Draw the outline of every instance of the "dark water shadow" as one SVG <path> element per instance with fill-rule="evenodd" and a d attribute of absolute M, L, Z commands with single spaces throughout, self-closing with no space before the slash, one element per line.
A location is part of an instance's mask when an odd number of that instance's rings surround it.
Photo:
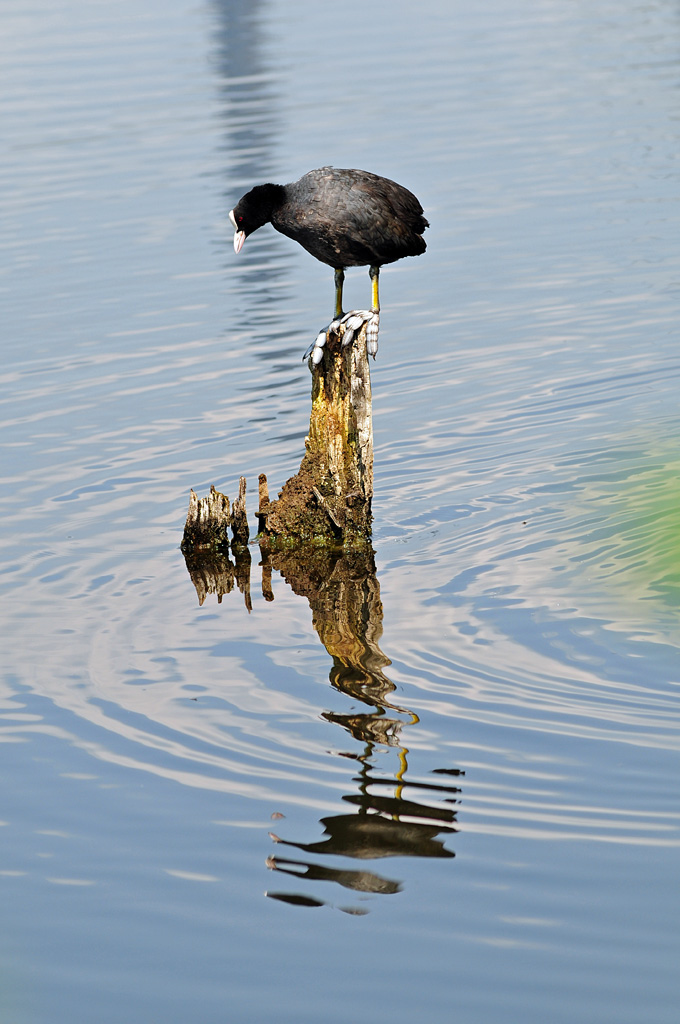
<path fill-rule="evenodd" d="M 226 173 L 229 186 L 240 193 L 274 171 L 274 155 L 279 137 L 283 131 L 275 71 L 266 60 L 267 13 L 270 5 L 266 0 L 212 0 L 215 13 L 213 63 L 220 89 Z M 240 197 L 226 192 L 227 200 Z"/>
<path fill-rule="evenodd" d="M 284 132 L 277 80 L 278 72 L 266 61 L 267 12 L 269 5 L 265 0 L 212 0 L 215 13 L 213 60 L 219 91 L 223 131 L 224 199 L 224 218 L 242 195 L 256 184 L 276 179 L 275 155 L 280 135 Z M 232 227 L 225 222 L 225 234 L 222 240 L 225 270 L 237 291 L 248 295 L 248 311 L 243 311 L 240 325 L 265 330 L 267 337 L 277 333 L 285 335 L 278 324 L 281 284 L 289 272 L 288 268 L 293 257 L 292 250 L 272 231 L 253 237 L 236 258 L 232 246 Z M 272 351 L 269 345 L 266 352 L 254 347 L 254 358 L 272 360 Z M 233 327 L 226 326 L 224 334 L 228 337 Z M 266 273 L 261 270 L 266 262 Z"/>
<path fill-rule="evenodd" d="M 362 861 L 401 857 L 451 859 L 455 853 L 445 846 L 445 840 L 455 832 L 462 771 L 451 766 L 432 768 L 437 780 L 409 779 L 408 729 L 418 722 L 418 716 L 395 700 L 395 685 L 385 672 L 391 661 L 378 645 L 383 633 L 383 609 L 372 546 L 362 550 L 334 551 L 319 549 L 261 553 L 262 591 L 266 601 L 273 601 L 272 573 L 277 571 L 295 593 L 309 601 L 314 629 L 332 661 L 328 679 L 333 690 L 362 708 L 350 711 L 323 710 L 320 715 L 343 730 L 344 741 L 337 755 L 357 762 L 352 791 L 341 798 L 354 809 L 321 818 L 322 837 L 310 843 L 269 833 L 278 850 L 266 860 L 268 869 L 305 883 L 331 882 L 353 892 L 371 896 L 394 894 L 402 889 L 402 881 L 364 868 L 323 864 L 324 857 Z M 230 556 L 196 552 L 187 554 L 187 567 L 202 605 L 211 592 L 219 601 L 238 587 L 248 608 L 251 604 L 250 583 L 251 553 L 244 549 Z M 326 902 L 299 891 L 266 893 L 269 897 L 302 906 L 317 906 Z M 394 769 L 387 773 L 382 765 L 386 748 L 394 754 Z M 340 907 L 350 913 L 365 913 L 365 908 Z"/>

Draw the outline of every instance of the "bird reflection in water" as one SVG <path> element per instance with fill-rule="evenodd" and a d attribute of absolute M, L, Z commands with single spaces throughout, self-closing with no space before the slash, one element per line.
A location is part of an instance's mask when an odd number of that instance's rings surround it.
<path fill-rule="evenodd" d="M 404 777 L 391 779 L 371 774 L 370 755 L 374 745 L 369 744 L 358 776 L 353 781 L 358 784 L 358 792 L 345 795 L 344 800 L 359 807 L 359 812 L 322 817 L 320 824 L 324 826 L 324 838 L 314 843 L 300 843 L 282 839 L 270 832 L 271 837 L 276 843 L 297 849 L 306 855 L 344 857 L 359 860 L 374 860 L 400 856 L 442 858 L 452 858 L 455 854 L 446 848 L 438 836 L 455 832 L 456 809 L 422 802 L 426 790 L 429 798 L 455 802 L 460 791 L 457 787 L 405 781 Z M 351 869 L 328 867 L 307 859 L 291 859 L 277 854 L 268 857 L 267 866 L 271 869 L 311 881 L 330 881 L 359 893 L 377 895 L 393 894 L 402 890 L 401 882 L 364 869 Z M 405 775 L 407 751 L 402 747 L 399 753 Z M 269 892 L 269 897 L 280 898 L 282 894 Z M 385 794 L 387 788 L 393 789 L 393 793 Z M 409 792 L 408 798 L 403 794 L 406 788 Z"/>
<path fill-rule="evenodd" d="M 307 883 L 332 882 L 363 897 L 399 893 L 401 882 L 361 868 L 334 867 L 319 862 L 317 858 L 340 857 L 356 861 L 381 860 L 391 857 L 453 858 L 455 854 L 444 845 L 446 838 L 457 831 L 455 827 L 462 772 L 456 768 L 434 768 L 437 780 L 408 779 L 408 751 L 403 734 L 419 717 L 392 700 L 396 687 L 384 672 L 390 661 L 380 648 L 383 613 L 373 549 L 338 551 L 323 550 L 262 552 L 262 592 L 266 600 L 272 601 L 271 571 L 279 572 L 294 592 L 309 601 L 315 629 L 332 662 L 329 678 L 334 690 L 367 709 L 351 713 L 324 711 L 323 718 L 341 727 L 363 749 L 339 754 L 358 763 L 354 790 L 342 798 L 357 810 L 322 818 L 323 838 L 309 844 L 269 833 L 278 848 L 266 861 L 268 869 Z M 219 598 L 236 584 L 250 607 L 250 585 L 242 564 L 238 574 L 227 567 L 196 564 L 195 557 L 187 566 L 202 604 L 208 592 L 215 592 Z M 326 903 L 304 892 L 269 892 L 268 897 L 301 906 L 316 907 Z M 378 770 L 374 763 L 376 753 L 392 748 L 397 761 L 393 775 Z M 366 907 L 340 907 L 348 913 L 366 913 Z"/>

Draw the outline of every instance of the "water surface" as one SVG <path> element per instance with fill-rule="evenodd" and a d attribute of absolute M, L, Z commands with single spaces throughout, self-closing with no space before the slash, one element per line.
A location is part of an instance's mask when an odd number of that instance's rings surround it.
<path fill-rule="evenodd" d="M 677 1019 L 678 818 L 680 533 L 678 527 L 678 194 L 680 27 L 675 4 L 539 3 L 344 5 L 342 13 L 304 1 L 108 4 L 7 3 L 0 17 L 2 402 L 3 791 L 0 868 L 4 915 L 0 953 L 2 1018 L 17 1024 L 59 1024 L 63 1021 L 386 1020 L 673 1022 Z M 308 419 L 310 377 L 300 356 L 332 310 L 332 273 L 268 227 L 234 256 L 227 211 L 258 180 L 287 181 L 323 163 L 371 168 L 415 190 L 430 221 L 427 255 L 384 269 L 379 359 L 372 368 L 376 460 L 374 559 L 322 564 L 309 594 L 292 572 L 262 577 L 258 548 L 231 593 L 200 602 L 179 548 L 189 489 L 237 491 L 238 477 L 266 472 L 274 493 L 299 465 Z M 347 274 L 347 303 L 366 305 L 369 277 L 363 268 Z"/>

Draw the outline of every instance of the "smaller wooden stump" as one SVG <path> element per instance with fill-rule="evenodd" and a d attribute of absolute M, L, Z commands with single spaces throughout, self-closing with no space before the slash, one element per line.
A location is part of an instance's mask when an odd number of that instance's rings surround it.
<path fill-rule="evenodd" d="M 229 498 L 211 486 L 209 495 L 200 499 L 191 488 L 189 506 L 181 547 L 189 573 L 197 593 L 199 604 L 203 605 L 208 594 L 215 594 L 219 604 L 225 594 L 230 593 L 235 584 L 244 596 L 246 607 L 251 611 L 250 582 L 251 556 L 248 546 L 249 534 L 246 511 L 246 479 L 240 477 L 239 498 L 234 501 L 231 513 Z M 229 557 L 229 528 L 232 532 L 231 546 L 233 561 Z"/>
<path fill-rule="evenodd" d="M 181 548 L 185 551 L 200 548 L 227 549 L 229 545 L 229 528 L 232 533 L 232 548 L 245 547 L 249 540 L 246 506 L 246 478 L 241 476 L 239 484 L 239 496 L 234 502 L 231 510 L 228 496 L 221 493 L 212 484 L 208 496 L 199 499 L 193 489 L 190 490 L 190 499 Z"/>
<path fill-rule="evenodd" d="M 196 493 L 191 488 L 189 507 L 185 524 L 182 547 L 188 549 L 205 546 L 218 547 L 228 542 L 228 528 L 231 522 L 229 498 L 218 491 L 212 484 L 208 496 L 199 499 Z"/>

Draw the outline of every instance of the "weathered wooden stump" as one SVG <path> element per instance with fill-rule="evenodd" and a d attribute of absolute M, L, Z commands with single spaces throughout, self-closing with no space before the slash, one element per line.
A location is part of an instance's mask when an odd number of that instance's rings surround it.
<path fill-rule="evenodd" d="M 371 387 L 364 326 L 352 344 L 342 348 L 342 325 L 338 334 L 329 336 L 321 363 L 312 368 L 312 402 L 309 431 L 305 441 L 305 453 L 298 473 L 286 482 L 277 500 L 259 508 L 261 532 L 273 539 L 320 543 L 342 543 L 346 545 L 369 540 L 371 534 L 373 483 L 373 447 Z"/>
<path fill-rule="evenodd" d="M 199 499 L 195 492 L 191 489 L 190 500 L 181 547 L 183 551 L 228 548 L 229 542 L 228 529 L 232 530 L 232 549 L 241 548 L 247 546 L 249 538 L 246 509 L 246 478 L 240 477 L 239 498 L 234 501 L 231 511 L 228 497 L 220 492 L 212 484 L 208 496 Z"/>
<path fill-rule="evenodd" d="M 287 481 L 276 500 L 269 501 L 266 475 L 260 474 L 258 519 L 260 543 L 264 550 L 307 544 L 350 547 L 369 543 L 371 535 L 373 484 L 373 447 L 371 386 L 366 344 L 366 324 L 350 344 L 342 347 L 344 328 L 341 324 L 338 334 L 329 335 L 320 364 L 312 366 L 312 402 L 309 431 L 305 441 L 305 452 L 298 473 Z M 199 499 L 192 490 L 182 547 L 188 549 L 204 546 L 217 548 L 228 544 L 228 528 L 233 529 L 232 549 L 248 544 L 248 530 L 245 503 L 245 479 L 241 478 L 239 494 L 230 512 L 229 499 L 212 488 L 208 498 Z"/>
<path fill-rule="evenodd" d="M 201 499 L 191 488 L 189 507 L 184 529 L 182 548 L 189 550 L 201 547 L 218 547 L 228 542 L 228 530 L 231 520 L 229 499 L 211 486 L 209 494 Z"/>

